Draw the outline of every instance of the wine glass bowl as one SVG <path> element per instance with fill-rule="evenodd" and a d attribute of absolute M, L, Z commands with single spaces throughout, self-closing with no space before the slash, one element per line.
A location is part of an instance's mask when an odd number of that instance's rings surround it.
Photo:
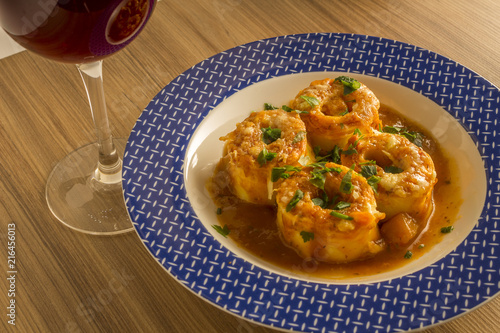
<path fill-rule="evenodd" d="M 133 229 L 123 201 L 121 182 L 122 157 L 126 141 L 112 138 L 106 107 L 102 77 L 102 60 L 124 48 L 138 36 L 151 16 L 156 0 L 0 0 L 0 25 L 14 40 L 27 49 L 46 58 L 76 65 L 82 78 L 88 98 L 97 137 L 97 141 L 79 148 L 69 154 L 55 166 L 48 178 L 46 188 L 46 197 L 49 208 L 56 218 L 72 229 L 91 234 L 114 234 L 126 232 Z"/>
<path fill-rule="evenodd" d="M 44 57 L 62 62 L 78 64 L 100 60 L 113 54 L 127 46 L 141 31 L 151 16 L 156 0 L 24 0 L 0 0 L 0 22 L 5 31 L 17 42 L 27 49 Z"/>

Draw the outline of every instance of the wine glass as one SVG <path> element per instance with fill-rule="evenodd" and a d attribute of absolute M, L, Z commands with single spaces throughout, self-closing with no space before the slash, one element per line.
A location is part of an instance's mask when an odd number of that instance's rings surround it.
<path fill-rule="evenodd" d="M 93 234 L 119 234 L 133 229 L 124 204 L 121 183 L 122 159 L 125 141 L 112 138 L 105 102 L 102 77 L 102 59 L 113 54 L 126 46 L 139 34 L 150 17 L 155 6 L 156 0 L 0 0 L 0 25 L 15 40 L 25 48 L 38 54 L 57 61 L 76 64 L 85 86 L 97 135 L 97 141 L 79 148 L 72 152 L 57 164 L 48 178 L 46 188 L 46 197 L 48 205 L 54 216 L 67 226 L 82 232 Z"/>

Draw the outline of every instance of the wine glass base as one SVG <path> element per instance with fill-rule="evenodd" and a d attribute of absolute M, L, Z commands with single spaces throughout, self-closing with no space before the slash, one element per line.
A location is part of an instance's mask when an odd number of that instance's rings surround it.
<path fill-rule="evenodd" d="M 97 142 L 83 146 L 72 152 L 57 164 L 49 176 L 46 187 L 46 197 L 49 208 L 55 217 L 65 225 L 80 232 L 99 235 L 112 235 L 132 231 L 133 227 L 124 203 L 121 180 L 121 172 L 116 174 L 114 181 L 105 183 L 98 181 L 96 175 L 98 151 Z M 123 156 L 126 139 L 115 139 L 114 143 L 119 156 Z"/>

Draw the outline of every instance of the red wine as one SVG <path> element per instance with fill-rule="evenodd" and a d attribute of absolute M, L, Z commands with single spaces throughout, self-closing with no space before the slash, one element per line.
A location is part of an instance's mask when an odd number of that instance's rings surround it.
<path fill-rule="evenodd" d="M 99 60 L 120 50 L 132 41 L 140 32 L 152 13 L 156 0 L 0 0 L 0 23 L 6 32 L 15 40 L 25 48 L 48 58 L 59 61 L 71 63 L 83 63 Z"/>

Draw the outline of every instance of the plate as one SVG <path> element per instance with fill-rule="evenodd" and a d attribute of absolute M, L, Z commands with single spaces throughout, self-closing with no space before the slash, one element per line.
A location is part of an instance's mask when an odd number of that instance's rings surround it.
<path fill-rule="evenodd" d="M 456 317 L 478 307 L 499 293 L 500 283 L 498 247 L 500 192 L 498 145 L 497 134 L 500 98 L 499 90 L 474 72 L 447 58 L 419 47 L 383 38 L 352 34 L 318 33 L 276 37 L 239 46 L 206 59 L 180 75 L 155 96 L 136 122 L 128 141 L 124 157 L 123 186 L 126 205 L 137 233 L 151 254 L 174 278 L 197 295 L 222 309 L 247 320 L 284 330 L 315 332 L 407 331 L 428 327 Z M 263 103 L 284 104 L 311 81 L 347 72 L 367 85 L 383 103 L 395 108 L 429 129 L 448 153 L 453 154 L 458 165 L 464 200 L 454 231 L 425 255 L 399 270 L 365 278 L 324 280 L 295 272 L 288 272 L 261 261 L 213 231 L 215 208 L 204 190 L 204 184 L 222 153 L 222 145 L 217 139 L 229 131 L 251 111 L 262 109 Z"/>

